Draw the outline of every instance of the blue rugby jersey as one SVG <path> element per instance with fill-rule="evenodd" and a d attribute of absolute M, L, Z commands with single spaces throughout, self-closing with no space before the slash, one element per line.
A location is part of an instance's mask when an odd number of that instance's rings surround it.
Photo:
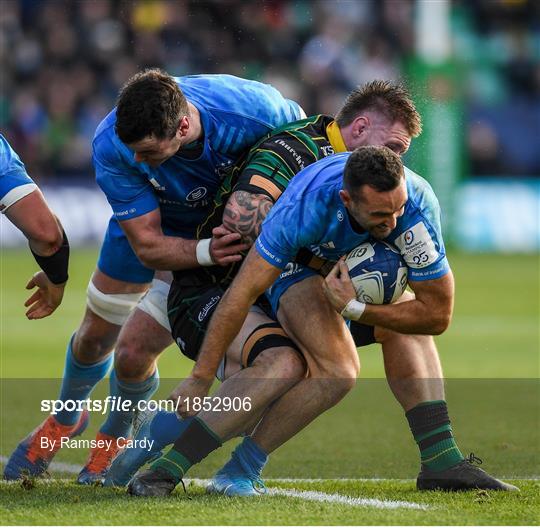
<path fill-rule="evenodd" d="M 227 75 L 198 75 L 176 78 L 178 83 L 187 100 L 199 109 L 204 133 L 204 148 L 200 157 L 192 160 L 174 156 L 156 168 L 134 161 L 134 154 L 115 134 L 116 108 L 98 126 L 93 143 L 93 157 L 97 182 L 106 195 L 117 220 L 121 221 L 143 215 L 159 207 L 162 215 L 162 228 L 167 235 L 194 236 L 195 228 L 208 214 L 212 204 L 212 199 L 218 189 L 225 169 L 236 161 L 242 153 L 274 128 L 301 118 L 301 110 L 297 103 L 285 98 L 272 86 Z"/>
<path fill-rule="evenodd" d="M 25 196 L 37 189 L 37 185 L 33 181 L 28 175 L 24 165 L 17 154 L 12 148 L 2 134 L 0 134 L 0 211 L 4 211 L 10 206 Z"/>
<path fill-rule="evenodd" d="M 293 179 L 280 199 L 268 214 L 256 243 L 257 252 L 271 264 L 281 269 L 285 268 L 288 262 L 292 262 L 300 248 L 307 248 L 320 257 L 334 261 L 371 237 L 368 232 L 358 233 L 352 228 L 347 211 L 338 193 L 343 187 L 343 172 L 350 153 L 341 153 L 320 160 L 303 170 Z M 415 281 L 434 279 L 444 276 L 450 270 L 445 252 L 440 223 L 440 208 L 436 197 L 428 183 L 409 169 L 405 168 L 408 196 L 403 215 L 398 218 L 396 227 L 385 240 L 399 249 L 409 269 L 409 279 Z"/>

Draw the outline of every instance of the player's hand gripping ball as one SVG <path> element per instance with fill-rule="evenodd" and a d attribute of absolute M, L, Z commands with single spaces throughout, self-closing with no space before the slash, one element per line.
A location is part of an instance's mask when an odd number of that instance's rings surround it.
<path fill-rule="evenodd" d="M 349 276 L 356 292 L 357 300 L 369 304 L 387 304 L 395 302 L 402 295 L 406 288 L 408 275 L 406 265 L 399 252 L 387 243 L 380 241 L 372 240 L 358 246 L 348 253 L 345 259 L 349 272 Z"/>

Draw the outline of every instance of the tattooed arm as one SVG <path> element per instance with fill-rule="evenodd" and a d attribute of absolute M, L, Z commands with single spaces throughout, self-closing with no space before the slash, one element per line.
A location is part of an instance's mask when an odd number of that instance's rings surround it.
<path fill-rule="evenodd" d="M 260 233 L 261 225 L 269 211 L 273 205 L 273 201 L 265 194 L 254 194 L 247 191 L 236 191 L 230 196 L 223 214 L 223 225 L 232 231 L 239 233 L 242 237 L 243 242 L 252 245 Z"/>

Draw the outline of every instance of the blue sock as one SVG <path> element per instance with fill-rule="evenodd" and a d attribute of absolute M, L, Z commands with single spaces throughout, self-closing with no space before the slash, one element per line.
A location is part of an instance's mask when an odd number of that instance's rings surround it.
<path fill-rule="evenodd" d="M 227 464 L 227 466 L 235 461 L 241 465 L 242 471 L 252 475 L 260 475 L 268 459 L 268 455 L 248 436 L 239 444 L 233 452 L 231 460 Z"/>
<path fill-rule="evenodd" d="M 113 359 L 113 353 L 95 364 L 83 364 L 78 362 L 73 355 L 72 349 L 73 335 L 70 340 L 67 348 L 65 366 L 61 390 L 59 399 L 62 401 L 71 400 L 77 401 L 87 399 L 91 392 L 98 382 L 106 376 L 111 366 Z M 82 412 L 75 410 L 61 410 L 56 416 L 57 421 L 64 425 L 73 425 L 77 423 Z"/>
<path fill-rule="evenodd" d="M 155 371 L 149 378 L 143 381 L 134 383 L 122 381 L 117 378 L 115 369 L 112 372 L 110 378 L 110 396 L 122 399 L 119 401 L 131 400 L 132 404 L 131 410 L 127 411 L 114 410 L 109 412 L 107 419 L 100 429 L 100 432 L 116 438 L 128 436 L 131 430 L 133 411 L 136 407 L 138 402 L 144 400 L 148 400 L 155 392 L 159 385 L 159 375 L 157 367 Z"/>
<path fill-rule="evenodd" d="M 177 414 L 173 412 L 159 411 L 153 419 L 150 426 L 151 438 L 155 440 L 160 447 L 164 447 L 175 442 L 176 440 L 190 423 L 192 419 L 192 417 L 185 419 L 180 418 Z"/>

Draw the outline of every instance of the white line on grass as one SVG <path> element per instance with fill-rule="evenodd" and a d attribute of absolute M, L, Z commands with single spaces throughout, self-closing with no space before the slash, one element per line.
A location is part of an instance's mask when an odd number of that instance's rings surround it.
<path fill-rule="evenodd" d="M 332 494 L 316 491 L 301 491 L 293 489 L 268 488 L 269 495 L 277 495 L 291 497 L 311 501 L 335 503 L 351 506 L 372 507 L 382 509 L 395 509 L 402 508 L 422 510 L 427 510 L 429 506 L 412 502 L 363 498 L 359 497 L 354 497 L 338 494 Z"/>

